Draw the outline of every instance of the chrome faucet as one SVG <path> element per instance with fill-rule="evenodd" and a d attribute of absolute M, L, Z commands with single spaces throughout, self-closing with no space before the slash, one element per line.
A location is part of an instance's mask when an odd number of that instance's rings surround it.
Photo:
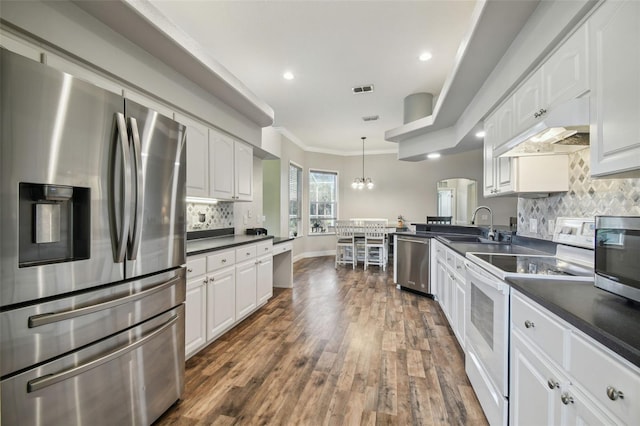
<path fill-rule="evenodd" d="M 486 209 L 489 213 L 490 217 L 490 225 L 489 229 L 488 238 L 492 239 L 493 241 L 495 238 L 495 233 L 493 227 L 493 215 L 491 209 L 487 206 L 478 206 L 474 211 L 472 215 L 471 222 L 472 225 L 475 224 L 475 220 L 477 212 L 482 209 Z"/>

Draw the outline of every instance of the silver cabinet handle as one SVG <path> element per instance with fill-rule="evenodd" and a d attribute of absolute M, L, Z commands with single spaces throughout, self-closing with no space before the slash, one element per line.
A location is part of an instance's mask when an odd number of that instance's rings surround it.
<path fill-rule="evenodd" d="M 223 260 L 220 262 L 225 263 L 227 262 L 227 259 L 221 259 Z"/>
<path fill-rule="evenodd" d="M 208 282 L 208 277 L 205 277 L 203 281 L 204 284 L 207 284 Z"/>
<path fill-rule="evenodd" d="M 146 297 L 152 294 L 172 286 L 178 281 L 183 278 L 178 276 L 158 286 L 127 296 L 119 298 L 102 303 L 81 308 L 55 313 L 50 313 L 40 314 L 29 317 L 28 322 L 28 328 L 34 328 L 40 326 L 74 318 L 112 308 L 122 304 L 129 303 Z"/>
<path fill-rule="evenodd" d="M 623 392 L 618 390 L 611 386 L 608 386 L 606 390 L 607 396 L 608 396 L 610 400 L 614 401 L 618 399 L 624 399 L 624 394 Z"/>
<path fill-rule="evenodd" d="M 57 373 L 44 376 L 31 380 L 27 384 L 27 392 L 31 393 L 54 384 L 78 375 L 121 356 L 136 349 L 163 332 L 175 324 L 179 317 L 177 314 L 171 318 L 164 324 L 146 336 L 131 344 L 117 349 L 100 358 L 91 361 L 85 364 Z"/>
<path fill-rule="evenodd" d="M 534 322 L 530 321 L 531 320 L 526 320 L 524 323 L 526 328 L 534 328 L 535 326 Z"/>
<path fill-rule="evenodd" d="M 574 403 L 574 400 L 572 396 L 571 396 L 566 392 L 561 395 L 561 400 L 564 405 L 568 405 Z"/>
<path fill-rule="evenodd" d="M 552 378 L 549 378 L 547 383 L 549 388 L 553 390 L 559 387 L 559 382 Z"/>

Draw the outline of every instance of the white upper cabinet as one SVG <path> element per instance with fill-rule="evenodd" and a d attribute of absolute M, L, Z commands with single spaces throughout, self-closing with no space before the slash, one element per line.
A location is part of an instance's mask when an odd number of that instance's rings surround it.
<path fill-rule="evenodd" d="M 484 157 L 484 197 L 491 196 L 501 193 L 512 193 L 514 190 L 514 184 L 512 164 L 512 158 L 494 158 L 493 153 L 494 148 L 504 139 L 505 135 L 509 135 L 513 130 L 514 104 L 513 98 L 510 98 L 493 113 L 485 122 Z"/>
<path fill-rule="evenodd" d="M 212 168 L 210 175 L 210 185 L 213 198 L 231 200 L 235 197 L 234 188 L 234 140 L 228 136 L 211 129 L 210 134 L 211 146 L 212 148 L 209 154 L 209 162 Z"/>
<path fill-rule="evenodd" d="M 247 145 L 236 141 L 234 151 L 235 181 L 235 199 L 241 201 L 251 201 L 253 198 L 253 149 Z"/>
<path fill-rule="evenodd" d="M 543 119 L 557 106 L 563 103 L 579 97 L 589 91 L 589 84 L 587 60 L 588 54 L 587 29 L 584 24 L 572 35 L 543 63 L 541 67 L 525 80 L 523 84 L 512 94 L 505 104 L 511 104 L 511 126 L 502 125 L 494 147 L 500 146 L 519 134 L 529 129 L 539 121 Z"/>
<path fill-rule="evenodd" d="M 217 131 L 210 129 L 211 148 L 209 162 L 212 168 L 210 172 L 210 187 L 213 198 L 237 201 L 251 201 L 253 197 L 253 149 L 249 146 Z"/>
<path fill-rule="evenodd" d="M 186 146 L 187 150 L 186 187 L 187 196 L 200 197 L 209 197 L 209 149 L 208 128 L 202 124 L 185 116 L 176 114 L 176 120 L 186 126 Z"/>
<path fill-rule="evenodd" d="M 589 38 L 591 55 L 590 62 L 592 95 L 591 100 L 591 126 L 590 133 L 591 155 L 591 172 L 595 177 L 640 169 L 640 2 L 635 0 L 605 2 L 594 14 L 588 22 L 590 34 Z"/>
<path fill-rule="evenodd" d="M 485 134 L 484 141 L 483 159 L 484 163 L 483 190 L 484 197 L 490 196 L 495 194 L 497 188 L 495 176 L 495 160 L 493 154 L 493 144 L 497 139 L 497 121 L 493 115 L 485 120 L 484 127 Z"/>

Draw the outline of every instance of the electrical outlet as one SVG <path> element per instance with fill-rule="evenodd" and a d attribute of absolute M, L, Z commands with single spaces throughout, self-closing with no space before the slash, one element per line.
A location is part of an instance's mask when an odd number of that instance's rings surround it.
<path fill-rule="evenodd" d="M 251 209 L 248 209 L 247 214 L 248 218 L 252 218 L 253 214 Z"/>
<path fill-rule="evenodd" d="M 548 223 L 548 232 L 550 235 L 554 233 L 555 227 L 555 221 L 553 220 L 549 220 Z"/>
<path fill-rule="evenodd" d="M 533 218 L 530 218 L 529 231 L 532 233 L 537 233 L 537 219 Z"/>

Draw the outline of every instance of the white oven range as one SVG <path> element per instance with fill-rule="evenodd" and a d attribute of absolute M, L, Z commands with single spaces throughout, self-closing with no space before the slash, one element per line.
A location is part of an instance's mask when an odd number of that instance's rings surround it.
<path fill-rule="evenodd" d="M 488 420 L 491 425 L 508 425 L 508 413 L 509 323 L 509 303 L 510 287 L 504 280 L 508 277 L 522 277 L 564 280 L 593 280 L 593 219 L 558 218 L 553 240 L 558 243 L 555 255 L 531 255 L 468 253 L 465 260 L 468 295 L 465 301 L 466 305 L 465 368 L 466 372 Z"/>

